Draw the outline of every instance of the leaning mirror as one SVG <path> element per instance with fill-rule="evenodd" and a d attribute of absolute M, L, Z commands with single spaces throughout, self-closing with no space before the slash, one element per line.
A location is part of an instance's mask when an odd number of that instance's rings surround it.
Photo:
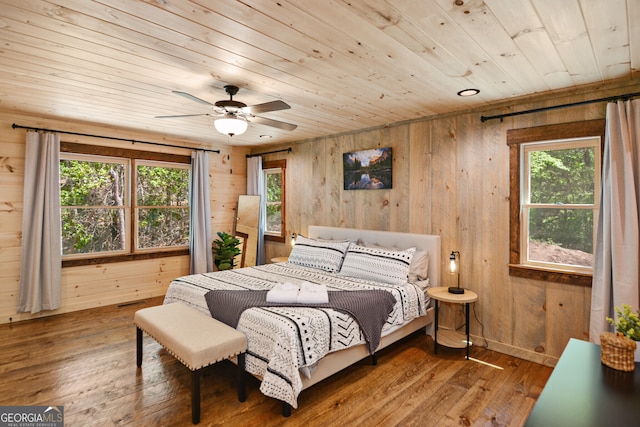
<path fill-rule="evenodd" d="M 258 235 L 260 204 L 260 196 L 254 195 L 240 195 L 238 199 L 238 204 L 236 220 L 235 235 L 241 242 L 241 255 L 238 267 L 244 267 L 255 266 L 256 262 L 258 245 Z"/>

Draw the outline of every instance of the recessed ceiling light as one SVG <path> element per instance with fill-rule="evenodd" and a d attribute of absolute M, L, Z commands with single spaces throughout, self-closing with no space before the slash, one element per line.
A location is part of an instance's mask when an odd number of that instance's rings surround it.
<path fill-rule="evenodd" d="M 464 97 L 477 95 L 480 91 L 479 89 L 465 89 L 458 92 L 457 93 L 458 96 L 460 96 Z"/>

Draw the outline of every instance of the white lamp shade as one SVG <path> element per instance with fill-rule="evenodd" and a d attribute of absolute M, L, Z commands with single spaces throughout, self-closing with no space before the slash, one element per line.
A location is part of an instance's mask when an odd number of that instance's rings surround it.
<path fill-rule="evenodd" d="M 248 123 L 244 120 L 239 119 L 235 118 L 222 118 L 214 121 L 214 125 L 217 131 L 223 134 L 232 136 L 236 135 L 240 135 L 244 133 L 248 127 Z"/>

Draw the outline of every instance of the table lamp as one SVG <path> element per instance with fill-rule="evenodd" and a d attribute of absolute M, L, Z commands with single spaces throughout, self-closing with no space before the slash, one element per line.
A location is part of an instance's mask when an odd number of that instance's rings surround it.
<path fill-rule="evenodd" d="M 464 288 L 460 288 L 460 251 L 452 251 L 450 255 L 450 264 L 449 266 L 451 274 L 457 274 L 457 287 L 449 287 L 447 292 L 454 294 L 464 294 Z"/>

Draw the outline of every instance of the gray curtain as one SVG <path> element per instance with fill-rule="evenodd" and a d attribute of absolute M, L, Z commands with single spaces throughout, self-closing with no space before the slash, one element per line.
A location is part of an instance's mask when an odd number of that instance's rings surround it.
<path fill-rule="evenodd" d="M 611 327 L 606 321 L 606 317 L 615 318 L 614 307 L 619 307 L 623 304 L 630 304 L 636 311 L 640 303 L 639 276 L 640 251 L 639 239 L 640 163 L 638 145 L 640 141 L 640 100 L 608 103 L 604 155 L 602 173 L 602 189 L 597 230 L 593 277 L 589 340 L 598 344 L 600 332 L 611 331 Z"/>
<path fill-rule="evenodd" d="M 209 164 L 208 153 L 204 151 L 196 151 L 192 156 L 190 195 L 190 236 L 189 240 L 190 252 L 190 270 L 191 274 L 196 274 L 209 272 L 213 270 L 212 252 L 211 248 L 212 240 L 212 235 L 210 205 L 209 174 Z"/>
<path fill-rule="evenodd" d="M 262 168 L 262 156 L 254 156 L 247 159 L 247 195 L 259 195 L 261 199 L 261 203 L 259 219 L 258 234 L 258 245 L 256 259 L 256 265 L 261 265 L 265 264 L 265 258 L 264 235 L 266 215 L 264 200 L 265 200 Z"/>
<path fill-rule="evenodd" d="M 22 228 L 22 243 L 20 288 L 17 312 L 28 312 L 35 313 L 45 310 L 55 310 L 61 306 L 61 231 L 59 162 L 60 142 L 59 135 L 50 133 L 26 132 L 23 217 Z"/>

